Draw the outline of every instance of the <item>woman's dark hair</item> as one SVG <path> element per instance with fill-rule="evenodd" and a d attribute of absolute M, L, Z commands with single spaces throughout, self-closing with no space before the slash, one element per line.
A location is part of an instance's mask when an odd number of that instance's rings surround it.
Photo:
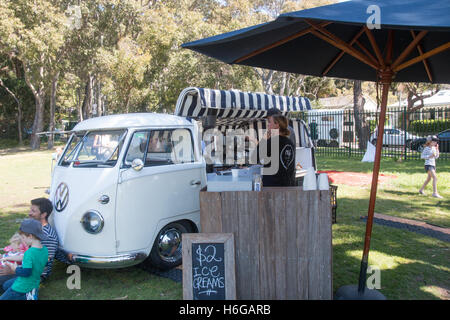
<path fill-rule="evenodd" d="M 46 217 L 45 217 L 48 222 L 48 217 L 49 217 L 53 210 L 53 206 L 50 200 L 49 200 L 45 198 L 37 198 L 32 200 L 31 199 L 31 204 L 36 206 L 39 207 L 40 213 L 47 213 Z"/>
<path fill-rule="evenodd" d="M 288 128 L 288 119 L 284 116 L 280 114 L 275 114 L 273 115 L 272 115 L 274 122 L 278 124 L 279 128 L 279 132 L 281 136 L 285 136 L 289 137 L 291 133 L 289 129 Z"/>

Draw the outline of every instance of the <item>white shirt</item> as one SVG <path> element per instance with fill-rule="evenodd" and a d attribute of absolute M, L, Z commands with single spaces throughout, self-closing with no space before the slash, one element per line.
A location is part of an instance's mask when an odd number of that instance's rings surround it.
<path fill-rule="evenodd" d="M 421 159 L 425 159 L 425 165 L 430 165 L 435 166 L 435 159 L 439 157 L 436 149 L 433 145 L 433 147 L 428 146 L 426 147 L 425 147 L 421 155 Z M 429 157 L 433 155 L 433 157 Z"/>

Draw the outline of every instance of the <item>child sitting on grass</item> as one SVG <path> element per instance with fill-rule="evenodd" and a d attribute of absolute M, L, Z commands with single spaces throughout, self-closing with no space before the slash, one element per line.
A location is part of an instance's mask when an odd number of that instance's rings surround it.
<path fill-rule="evenodd" d="M 30 247 L 24 254 L 21 268 L 15 263 L 7 262 L 4 269 L 9 269 L 8 271 L 17 275 L 16 278 L 6 281 L 3 286 L 6 291 L 0 296 L 0 300 L 27 300 L 27 294 L 34 290 L 38 290 L 40 283 L 40 277 L 48 260 L 48 252 L 47 247 L 42 245 L 41 240 L 45 240 L 46 237 L 42 230 L 42 226 L 39 221 L 32 219 L 25 219 L 20 226 L 19 233 L 22 237 L 24 243 Z"/>
<path fill-rule="evenodd" d="M 23 255 L 29 248 L 24 242 L 21 235 L 17 231 L 9 240 L 10 244 L 2 250 L 6 253 L 0 256 L 0 269 L 4 266 L 7 261 L 12 262 L 16 261 L 18 265 L 22 265 Z"/>

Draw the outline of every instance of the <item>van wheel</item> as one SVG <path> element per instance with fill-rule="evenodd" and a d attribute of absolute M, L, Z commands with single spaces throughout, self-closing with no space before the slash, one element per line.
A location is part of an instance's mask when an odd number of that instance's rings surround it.
<path fill-rule="evenodd" d="M 181 264 L 182 260 L 182 233 L 191 233 L 190 226 L 182 222 L 175 222 L 167 225 L 158 233 L 148 259 L 143 262 L 147 265 L 149 264 L 159 269 L 166 270 L 173 268 Z"/>

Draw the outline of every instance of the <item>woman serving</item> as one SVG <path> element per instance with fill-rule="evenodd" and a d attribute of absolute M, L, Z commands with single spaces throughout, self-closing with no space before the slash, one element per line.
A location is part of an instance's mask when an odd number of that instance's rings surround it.
<path fill-rule="evenodd" d="M 266 133 L 266 137 L 261 141 L 267 148 L 267 158 L 264 159 L 271 161 L 269 162 L 264 161 L 263 176 L 263 186 L 295 186 L 295 145 L 289 138 L 291 133 L 288 127 L 288 119 L 280 114 L 275 114 L 268 117 L 268 130 Z M 278 144 L 278 148 L 272 152 L 272 146 L 276 147 Z M 259 149 L 261 143 L 258 146 Z"/>

